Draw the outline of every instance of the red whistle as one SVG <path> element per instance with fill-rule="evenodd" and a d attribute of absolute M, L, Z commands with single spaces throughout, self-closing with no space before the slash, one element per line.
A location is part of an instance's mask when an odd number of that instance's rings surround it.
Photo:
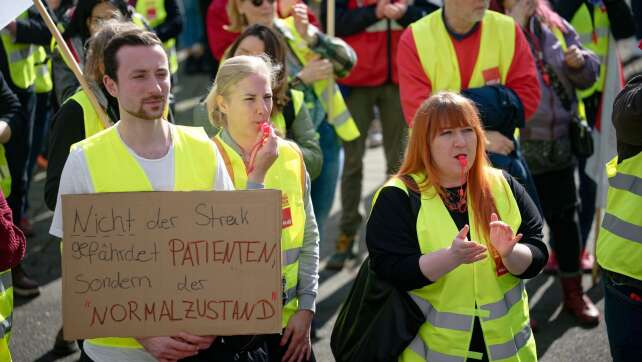
<path fill-rule="evenodd" d="M 458 155 L 457 158 L 459 163 L 462 168 L 465 168 L 467 165 L 467 156 L 465 155 Z"/>

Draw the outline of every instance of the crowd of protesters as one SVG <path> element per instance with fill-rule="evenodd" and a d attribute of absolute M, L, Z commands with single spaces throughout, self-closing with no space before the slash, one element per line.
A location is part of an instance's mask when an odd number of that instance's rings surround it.
<path fill-rule="evenodd" d="M 295 267 L 284 264 L 284 335 L 210 338 L 188 334 L 172 337 L 80 340 L 83 361 L 209 360 L 298 361 L 316 360 L 310 344 L 318 289 L 319 242 L 333 243 L 334 251 L 323 265 L 336 272 L 351 258 L 362 229 L 376 276 L 409 293 L 418 305 L 429 305 L 426 321 L 411 344 L 399 353 L 399 360 L 462 360 L 474 354 L 482 360 L 535 360 L 535 321 L 529 317 L 527 296 L 522 281 L 546 270 L 559 274 L 564 308 L 583 326 L 596 326 L 601 314 L 581 287 L 582 272 L 600 265 L 606 269 L 606 315 L 611 353 L 617 361 L 642 360 L 642 347 L 630 336 L 642 333 L 638 327 L 622 332 L 614 324 L 642 318 L 642 219 L 629 211 L 642 204 L 640 149 L 642 142 L 642 93 L 638 73 L 642 60 L 642 0 L 337 0 L 331 15 L 326 0 L 307 4 L 299 0 L 49 0 L 45 4 L 74 59 L 67 59 L 34 6 L 0 30 L 0 322 L 0 362 L 11 359 L 7 345 L 12 325 L 12 295 L 33 299 L 41 293 L 39 285 L 20 264 L 27 239 L 33 235 L 27 198 L 35 171 L 46 171 L 44 202 L 55 213 L 50 234 L 62 237 L 60 194 L 137 190 L 135 181 L 96 180 L 92 175 L 116 173 L 116 154 L 90 161 L 117 134 L 122 150 L 144 169 L 150 190 L 185 190 L 280 189 L 295 206 L 298 234 L 282 238 L 282 248 L 299 248 Z M 379 191 L 367 216 L 361 214 L 364 156 L 373 132 L 381 134 L 388 181 Z M 203 119 L 176 119 L 173 93 L 185 75 L 204 74 L 211 92 L 202 95 Z M 213 180 L 206 185 L 167 176 L 189 156 L 195 162 L 207 156 L 217 161 L 198 171 Z M 337 187 L 341 195 L 338 240 L 327 240 L 326 230 Z M 256 122 L 270 120 L 272 131 L 258 152 L 251 152 L 257 136 Z M 65 341 L 61 327 L 53 351 L 62 356 L 76 351 L 76 341 Z M 214 134 L 193 133 L 174 124 L 199 125 L 209 122 Z M 592 230 L 603 241 L 596 256 L 586 245 Z M 71 60 L 81 68 L 89 89 L 82 88 L 72 69 Z M 447 323 L 452 315 L 471 320 L 465 328 Z M 124 77 L 128 69 L 139 63 L 148 73 Z M 411 205 L 412 191 L 423 195 L 418 213 Z M 137 79 L 156 78 L 157 87 L 144 88 Z M 332 37 L 324 31 L 330 17 L 337 23 Z M 615 308 L 619 295 L 637 305 Z M 614 244 L 629 254 L 619 264 Z M 502 315 L 493 314 L 496 300 L 504 301 Z M 140 120 L 153 120 L 155 126 L 140 129 Z M 172 148 L 179 138 L 186 148 Z M 508 339 L 514 342 L 508 347 L 498 342 Z M 551 233 L 544 238 L 544 221 Z"/>

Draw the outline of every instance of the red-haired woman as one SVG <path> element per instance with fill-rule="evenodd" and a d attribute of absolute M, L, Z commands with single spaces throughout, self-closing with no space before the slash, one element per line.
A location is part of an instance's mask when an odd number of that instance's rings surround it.
<path fill-rule="evenodd" d="M 366 242 L 370 253 L 372 268 L 379 277 L 408 292 L 425 314 L 426 320 L 416 337 L 400 356 L 400 360 L 464 360 L 474 358 L 489 361 L 509 358 L 513 361 L 533 361 L 537 359 L 535 344 L 529 324 L 528 300 L 522 279 L 533 277 L 540 272 L 548 257 L 542 234 L 542 221 L 537 208 L 522 186 L 505 172 L 490 167 L 485 155 L 485 138 L 475 106 L 467 99 L 454 93 L 444 92 L 433 95 L 420 106 L 413 120 L 414 127 L 400 171 L 378 192 L 367 226 Z M 408 188 L 421 193 L 419 213 L 414 214 Z"/>

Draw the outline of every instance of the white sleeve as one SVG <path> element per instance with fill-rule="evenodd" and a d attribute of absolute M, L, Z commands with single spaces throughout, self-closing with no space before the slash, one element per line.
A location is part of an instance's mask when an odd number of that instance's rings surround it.
<path fill-rule="evenodd" d="M 59 187 L 56 205 L 51 226 L 49 232 L 51 235 L 62 238 L 63 234 L 63 221 L 61 195 L 68 194 L 77 194 L 94 193 L 93 186 L 90 177 L 84 155 L 81 149 L 71 151 L 62 171 Z"/>
<path fill-rule="evenodd" d="M 234 185 L 228 173 L 223 159 L 214 142 L 211 142 L 216 152 L 217 162 L 217 169 L 215 170 L 216 174 L 216 182 L 214 190 L 224 191 L 235 190 Z"/>

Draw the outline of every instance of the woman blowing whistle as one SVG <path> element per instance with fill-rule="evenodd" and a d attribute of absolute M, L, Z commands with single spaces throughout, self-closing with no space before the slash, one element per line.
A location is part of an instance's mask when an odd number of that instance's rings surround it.
<path fill-rule="evenodd" d="M 400 171 L 378 191 L 368 223 L 366 239 L 373 268 L 379 277 L 408 292 L 425 314 L 426 320 L 416 337 L 399 357 L 401 361 L 434 360 L 446 359 L 464 361 L 468 358 L 486 360 L 533 361 L 537 359 L 534 339 L 529 324 L 528 300 L 522 279 L 533 277 L 540 272 L 548 257 L 542 238 L 542 221 L 536 207 L 522 186 L 505 172 L 490 167 L 485 155 L 485 138 L 476 108 L 468 99 L 453 93 L 445 92 L 433 95 L 421 105 L 414 118 L 414 127 Z M 421 193 L 419 212 L 413 210 L 408 189 Z"/>

